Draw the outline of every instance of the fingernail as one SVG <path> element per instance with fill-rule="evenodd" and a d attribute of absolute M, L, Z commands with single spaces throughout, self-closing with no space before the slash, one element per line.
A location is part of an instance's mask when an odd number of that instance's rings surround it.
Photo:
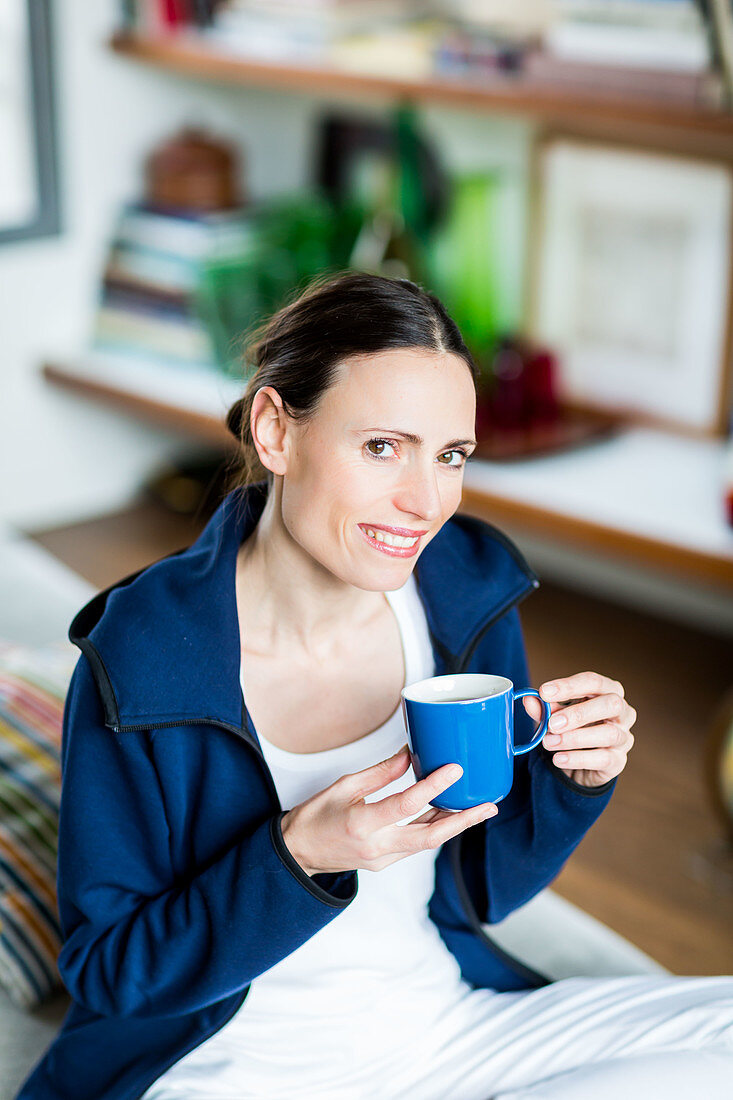
<path fill-rule="evenodd" d="M 554 760 L 556 763 L 563 764 L 568 762 L 568 755 L 564 753 L 559 753 L 554 755 Z"/>
<path fill-rule="evenodd" d="M 463 775 L 463 769 L 460 765 L 456 764 L 451 766 L 448 773 L 450 778 L 457 780 Z"/>
<path fill-rule="evenodd" d="M 567 718 L 561 714 L 555 714 L 550 718 L 549 725 L 551 730 L 563 729 L 567 724 Z"/>
<path fill-rule="evenodd" d="M 540 693 L 545 696 L 551 697 L 557 694 L 558 689 L 558 685 L 554 682 L 550 682 L 543 685 L 540 689 Z"/>
<path fill-rule="evenodd" d="M 548 746 L 554 746 L 560 744 L 562 738 L 558 735 L 552 734 L 547 734 L 544 739 L 544 743 Z"/>

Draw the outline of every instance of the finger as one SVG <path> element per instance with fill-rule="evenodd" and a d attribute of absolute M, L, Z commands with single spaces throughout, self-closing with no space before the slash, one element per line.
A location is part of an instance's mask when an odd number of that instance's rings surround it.
<path fill-rule="evenodd" d="M 625 745 L 630 735 L 627 730 L 612 722 L 605 722 L 595 725 L 587 726 L 580 729 L 566 731 L 562 734 L 556 734 L 548 733 L 543 739 L 544 746 L 555 751 L 585 748 L 602 747 L 620 747 Z"/>
<path fill-rule="evenodd" d="M 353 801 L 359 801 L 366 795 L 379 790 L 404 774 L 411 762 L 408 746 L 404 745 L 395 755 L 363 770 L 342 776 L 337 782 L 346 792 L 348 798 Z"/>
<path fill-rule="evenodd" d="M 399 792 L 372 803 L 370 807 L 376 814 L 381 825 L 393 824 L 422 810 L 431 800 L 454 784 L 462 774 L 461 765 L 450 763 L 439 768 L 423 779 Z"/>
<path fill-rule="evenodd" d="M 437 848 L 468 828 L 498 814 L 498 807 L 492 803 L 485 803 L 459 812 L 449 813 L 432 823 L 420 826 L 417 821 L 412 822 L 400 830 L 404 838 L 400 838 L 400 850 L 412 852 Z"/>
<path fill-rule="evenodd" d="M 577 728 L 607 719 L 614 719 L 620 722 L 626 715 L 627 705 L 622 697 L 615 692 L 583 699 L 576 703 L 564 707 L 552 715 L 549 724 L 550 731 L 555 732 L 570 729 Z"/>
<path fill-rule="evenodd" d="M 539 688 L 540 695 L 547 700 L 562 701 L 582 696 L 615 693 L 624 698 L 624 689 L 621 683 L 594 672 L 583 672 L 568 677 L 545 682 Z"/>
<path fill-rule="evenodd" d="M 452 814 L 447 819 L 435 822 L 425 827 L 425 835 L 421 840 L 422 846 L 432 849 L 436 849 L 466 829 L 496 815 L 499 807 L 492 803 L 485 803 L 478 806 Z"/>
<path fill-rule="evenodd" d="M 410 824 L 425 824 L 430 823 L 437 819 L 447 818 L 452 816 L 452 812 L 431 806 L 425 813 L 417 817 L 413 818 Z"/>
<path fill-rule="evenodd" d="M 555 752 L 552 758 L 553 764 L 564 769 L 575 770 L 587 770 L 617 774 L 614 770 L 615 766 L 620 764 L 618 771 L 622 769 L 626 759 L 626 753 L 618 749 L 606 748 L 595 748 L 595 749 L 571 751 Z"/>

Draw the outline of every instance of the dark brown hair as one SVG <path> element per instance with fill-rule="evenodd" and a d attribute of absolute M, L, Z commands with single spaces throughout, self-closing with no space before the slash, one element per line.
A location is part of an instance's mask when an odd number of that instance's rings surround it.
<path fill-rule="evenodd" d="M 313 416 L 325 392 L 336 382 L 339 364 L 350 356 L 399 348 L 422 348 L 437 352 L 451 352 L 463 358 L 476 385 L 478 369 L 455 324 L 438 298 L 409 280 L 349 271 L 317 277 L 296 297 L 257 327 L 250 335 L 244 349 L 245 366 L 253 370 L 243 397 L 230 408 L 225 423 L 241 444 L 238 455 L 231 467 L 230 489 L 266 479 L 269 490 L 274 475 L 261 464 L 252 437 L 250 423 L 253 400 L 259 388 L 270 385 L 279 393 L 287 414 L 302 421 Z"/>

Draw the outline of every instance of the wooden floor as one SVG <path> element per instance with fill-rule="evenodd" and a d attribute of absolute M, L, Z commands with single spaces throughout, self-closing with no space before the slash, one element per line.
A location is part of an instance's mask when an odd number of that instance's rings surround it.
<path fill-rule="evenodd" d="M 534 683 L 590 668 L 620 680 L 639 716 L 634 731 L 637 741 L 610 805 L 584 839 L 553 886 L 562 895 L 623 934 L 677 974 L 733 973 L 733 853 L 723 845 L 722 831 L 710 806 L 703 780 L 703 743 L 716 706 L 733 683 L 731 642 L 546 583 L 523 604 L 522 614 Z M 128 511 L 32 536 L 100 588 L 193 541 L 204 521 L 180 517 L 145 499 Z"/>

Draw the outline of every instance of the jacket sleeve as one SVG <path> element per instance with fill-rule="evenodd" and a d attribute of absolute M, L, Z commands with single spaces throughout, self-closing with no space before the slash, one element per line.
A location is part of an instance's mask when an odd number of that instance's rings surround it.
<path fill-rule="evenodd" d="M 280 831 L 281 813 L 258 822 L 227 850 L 183 881 L 172 872 L 165 804 L 148 730 L 115 733 L 104 725 L 101 703 L 87 660 L 81 656 L 72 679 L 64 710 L 57 882 L 60 921 L 64 940 L 58 961 L 60 975 L 73 999 L 98 1014 L 141 1017 L 177 1015 L 194 1011 L 234 993 L 296 949 L 329 922 L 357 896 L 357 876 L 354 871 L 309 877 L 291 856 Z"/>
<path fill-rule="evenodd" d="M 568 777 L 552 763 L 552 755 L 541 745 L 537 748 L 515 758 L 514 781 L 510 793 L 498 805 L 498 814 L 485 823 L 484 869 L 486 894 L 483 914 L 479 914 L 485 922 L 496 923 L 534 896 L 554 879 L 590 827 L 609 803 L 617 779 L 594 788 L 584 787 Z M 531 683 L 518 611 L 514 607 L 493 629 L 492 651 L 502 653 L 501 664 L 517 689 L 538 685 Z M 535 725 L 519 700 L 515 708 L 515 744 L 531 741 Z"/>

